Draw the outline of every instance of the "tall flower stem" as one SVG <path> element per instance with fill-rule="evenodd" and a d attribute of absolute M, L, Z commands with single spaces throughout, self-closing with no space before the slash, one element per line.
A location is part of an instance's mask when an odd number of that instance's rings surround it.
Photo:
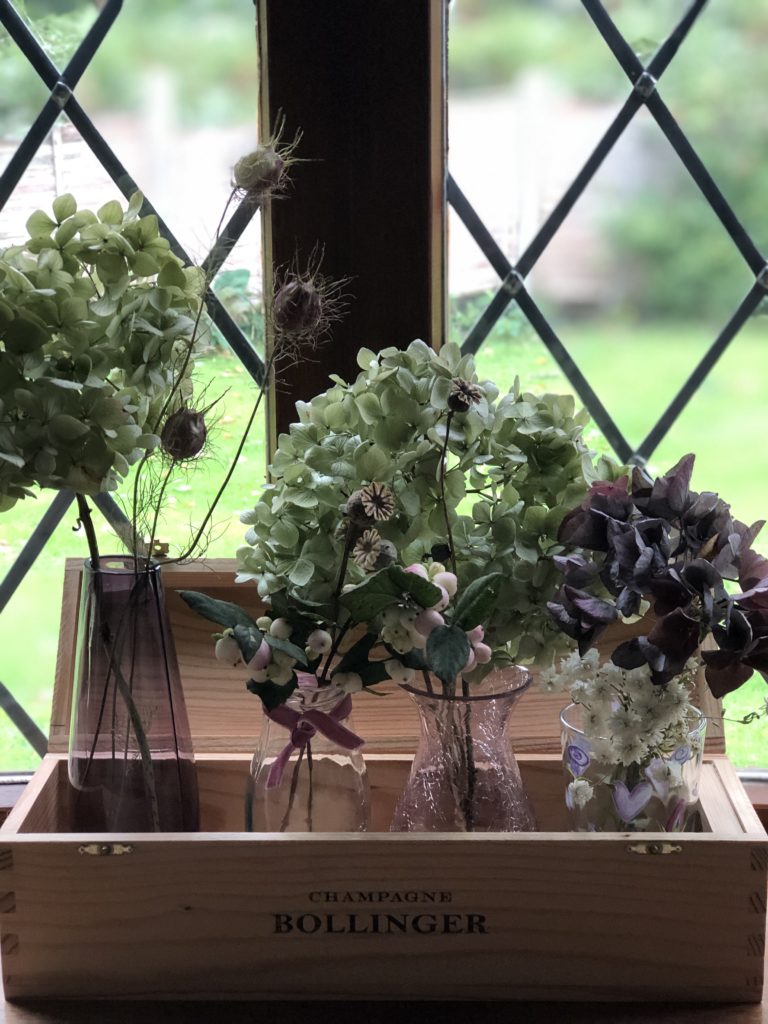
<path fill-rule="evenodd" d="M 445 438 L 441 452 L 440 461 L 439 483 L 441 504 L 446 528 L 446 538 L 450 551 L 451 566 L 453 573 L 457 576 L 457 564 L 447 501 L 446 486 L 447 458 L 450 430 L 454 414 L 452 410 L 449 410 L 446 421 L 446 427 Z"/>
<path fill-rule="evenodd" d="M 289 794 L 288 804 L 280 827 L 281 832 L 287 831 L 294 805 L 297 791 L 302 760 L 304 755 L 305 747 L 301 746 L 293 769 Z"/>
<path fill-rule="evenodd" d="M 462 678 L 462 695 L 465 702 L 464 717 L 464 743 L 466 763 L 466 795 L 465 816 L 467 831 L 474 831 L 474 803 L 476 784 L 476 768 L 474 756 L 474 746 L 471 726 L 472 706 L 471 708 L 469 684 Z"/>
<path fill-rule="evenodd" d="M 94 526 L 89 505 L 84 495 L 79 493 L 76 495 L 78 510 L 78 515 L 86 537 L 92 567 L 95 573 L 98 573 L 100 565 L 98 545 Z"/>

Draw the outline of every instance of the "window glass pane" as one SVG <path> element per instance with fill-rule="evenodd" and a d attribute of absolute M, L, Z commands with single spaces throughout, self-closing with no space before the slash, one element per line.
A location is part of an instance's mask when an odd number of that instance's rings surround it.
<path fill-rule="evenodd" d="M 754 284 L 754 275 L 648 111 L 643 107 L 605 160 L 526 280 L 528 289 L 632 447 L 640 446 Z M 455 179 L 510 262 L 515 264 L 613 120 L 630 90 L 629 82 L 579 3 L 567 1 L 501 3 L 494 0 L 458 0 L 453 6 L 449 52 L 449 161 Z M 763 169 L 768 127 L 763 116 L 762 49 L 768 14 L 747 0 L 707 7 L 659 84 L 659 90 L 759 247 L 767 244 L 764 208 L 768 181 Z M 762 392 L 768 374 L 765 318 L 758 314 L 741 331 L 652 455 L 649 469 L 662 472 L 688 450 L 698 453 L 694 487 L 719 491 L 740 518 L 751 522 L 765 514 L 765 462 L 759 440 L 767 424 Z M 513 303 L 476 355 L 479 369 L 507 388 L 517 374 L 530 390 L 571 391 L 559 368 Z M 453 339 L 464 338 L 500 284 L 498 278 L 468 232 L 451 213 L 449 272 Z M 689 6 L 687 0 L 614 0 L 604 5 L 636 53 L 647 62 Z M 725 723 L 729 752 L 738 765 L 768 764 L 768 722 L 747 726 Z M 758 676 L 726 702 L 728 719 L 764 707 L 766 683 Z M 597 451 L 606 451 L 607 444 L 594 427 L 588 437 Z M 756 546 L 768 552 L 768 533 Z"/>
<path fill-rule="evenodd" d="M 254 146 L 257 136 L 257 66 L 252 0 L 133 0 L 125 5 L 77 87 L 76 96 L 98 130 L 194 261 L 203 261 L 213 243 L 231 190 L 232 165 Z M 196 408 L 212 407 L 206 418 L 210 437 L 203 457 L 172 479 L 158 527 L 159 540 L 170 542 L 171 554 L 193 536 L 230 466 L 256 397 L 255 385 L 220 334 L 206 329 L 194 373 Z M 64 556 L 86 554 L 83 539 L 71 531 L 76 518 L 73 507 L 0 619 L 0 677 L 47 731 L 54 668 Z M 73 192 L 81 208 L 95 210 L 111 199 L 127 202 L 65 114 L 43 143 L 3 211 L 0 221 L 0 250 L 27 237 L 25 223 L 36 208 L 50 210 L 55 195 Z M 239 459 L 231 483 L 205 533 L 207 556 L 232 557 L 244 532 L 238 513 L 252 506 L 265 477 L 265 410 L 262 406 Z M 260 220 L 256 215 L 212 284 L 222 303 L 259 352 L 263 352 Z M 0 29 L 0 171 L 8 162 L 49 93 L 14 44 Z M 31 27 L 57 66 L 64 67 L 102 6 L 73 0 L 28 0 L 24 9 Z M 38 501 L 25 500 L 0 517 L 0 579 L 12 563 L 51 498 L 45 491 Z M 36 758 L 0 713 L 0 771 L 29 766 Z M 119 548 L 115 538 L 96 512 L 103 552 Z M 131 477 L 114 497 L 131 514 Z M 26 637 L 28 643 L 10 643 L 10 638 Z"/>

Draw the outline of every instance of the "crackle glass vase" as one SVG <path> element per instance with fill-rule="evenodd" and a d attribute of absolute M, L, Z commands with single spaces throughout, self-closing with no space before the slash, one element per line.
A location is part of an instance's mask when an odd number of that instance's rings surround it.
<path fill-rule="evenodd" d="M 69 755 L 70 829 L 80 832 L 194 831 L 199 827 L 198 791 L 189 725 L 172 634 L 166 614 L 159 564 L 135 562 L 130 556 L 103 556 L 96 570 L 89 560 L 84 565 L 80 603 Z"/>
<path fill-rule="evenodd" d="M 593 742 L 586 736 L 582 727 L 582 705 L 569 704 L 560 715 L 564 773 L 566 785 L 565 798 L 573 831 L 606 832 L 672 832 L 695 831 L 698 826 L 698 793 L 704 746 L 706 719 L 697 709 L 692 708 L 687 722 L 679 734 L 671 736 L 665 750 L 631 764 L 623 764 L 605 755 L 612 746 Z"/>
<path fill-rule="evenodd" d="M 391 830 L 399 832 L 494 832 L 535 830 L 535 822 L 507 732 L 510 716 L 518 700 L 531 684 L 531 676 L 524 668 L 515 667 L 492 674 L 472 688 L 470 696 L 446 697 L 434 688 L 430 691 L 405 686 L 416 705 L 420 720 L 421 734 L 408 781 L 395 809 Z"/>
<path fill-rule="evenodd" d="M 368 831 L 370 818 L 370 794 L 366 766 L 361 751 L 363 740 L 354 732 L 352 720 L 352 698 L 335 685 L 319 686 L 314 676 L 300 673 L 298 687 L 283 705 L 267 711 L 258 750 L 252 761 L 250 788 L 246 802 L 246 830 L 261 832 L 360 832 Z"/>

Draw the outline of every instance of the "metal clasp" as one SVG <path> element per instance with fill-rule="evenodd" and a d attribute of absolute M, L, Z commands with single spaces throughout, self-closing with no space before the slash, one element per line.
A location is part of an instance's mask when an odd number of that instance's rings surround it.
<path fill-rule="evenodd" d="M 129 844 L 111 843 L 92 843 L 83 845 L 78 848 L 80 855 L 101 856 L 116 856 L 135 853 L 135 849 L 133 845 Z"/>
<path fill-rule="evenodd" d="M 649 842 L 642 842 L 626 845 L 627 852 L 636 854 L 647 855 L 657 855 L 678 854 L 683 852 L 683 848 L 680 844 L 676 844 L 665 842 L 651 841 Z"/>

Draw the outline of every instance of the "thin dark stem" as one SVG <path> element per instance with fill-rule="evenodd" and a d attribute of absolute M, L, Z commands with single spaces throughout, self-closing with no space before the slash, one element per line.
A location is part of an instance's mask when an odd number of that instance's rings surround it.
<path fill-rule="evenodd" d="M 164 497 L 167 488 L 173 476 L 175 466 L 172 462 L 167 471 L 155 500 L 154 514 L 147 549 L 147 571 L 149 571 L 151 557 L 155 540 Z"/>
<path fill-rule="evenodd" d="M 468 833 L 474 830 L 474 804 L 476 784 L 476 768 L 474 760 L 474 748 L 471 727 L 471 719 L 472 709 L 469 701 L 470 695 L 469 685 L 466 680 L 462 679 L 462 695 L 466 703 L 464 713 L 464 736 L 466 767 L 466 797 L 464 813 Z"/>
<path fill-rule="evenodd" d="M 453 410 L 449 410 L 446 422 L 446 433 L 440 459 L 440 471 L 439 478 L 440 496 L 446 527 L 446 538 L 450 551 L 451 564 L 453 573 L 457 576 L 457 565 L 446 495 L 446 483 L 447 457 L 450 429 L 453 417 Z"/>
<path fill-rule="evenodd" d="M 335 590 L 332 598 L 333 604 L 333 616 L 335 622 L 338 619 L 339 609 L 339 600 L 344 584 L 349 559 L 357 533 L 357 529 L 352 523 L 348 523 L 345 539 L 345 544 Z"/>
<path fill-rule="evenodd" d="M 230 466 L 192 541 L 181 555 L 168 561 L 179 562 L 189 559 L 195 552 L 234 473 L 261 404 L 265 391 L 262 386 L 243 432 L 237 448 L 232 458 Z M 265 382 L 269 380 L 272 368 L 279 349 L 275 348 L 265 367 Z"/>
<path fill-rule="evenodd" d="M 306 749 L 308 776 L 308 791 L 307 814 L 307 831 L 313 832 L 313 760 L 311 748 L 311 740 L 306 743 Z"/>
<path fill-rule="evenodd" d="M 100 564 L 98 545 L 97 539 L 90 508 L 84 495 L 78 493 L 76 497 L 77 501 L 79 518 L 84 530 L 90 555 L 91 565 L 94 572 L 98 572 Z"/>
<path fill-rule="evenodd" d="M 326 678 L 331 665 L 340 645 L 341 641 L 348 631 L 351 623 L 349 619 L 344 625 L 339 626 L 336 635 L 333 640 L 331 648 L 329 652 L 318 681 L 318 685 L 322 685 Z"/>
<path fill-rule="evenodd" d="M 430 694 L 434 694 L 434 690 L 432 684 L 430 674 L 425 668 L 422 673 L 427 691 Z"/>
<path fill-rule="evenodd" d="M 289 795 L 288 804 L 281 824 L 280 831 L 283 832 L 287 831 L 291 814 L 293 810 L 299 780 L 300 770 L 305 748 L 301 747 L 293 770 Z"/>

